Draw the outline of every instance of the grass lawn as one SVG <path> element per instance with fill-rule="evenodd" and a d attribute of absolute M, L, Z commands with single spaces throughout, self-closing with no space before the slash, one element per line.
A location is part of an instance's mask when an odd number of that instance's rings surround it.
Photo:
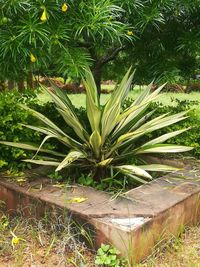
<path fill-rule="evenodd" d="M 165 105 L 173 106 L 178 104 L 172 100 L 174 99 L 178 99 L 182 101 L 186 100 L 195 101 L 200 101 L 200 92 L 193 92 L 189 94 L 183 93 L 173 93 L 169 92 L 171 93 L 163 93 L 157 98 L 156 102 L 159 102 Z M 69 94 L 69 97 L 73 103 L 76 107 L 85 107 L 85 94 Z M 50 97 L 44 93 L 39 93 L 38 96 L 39 101 L 42 103 L 49 101 L 50 101 Z M 141 93 L 141 90 L 137 87 L 131 91 L 130 92 L 128 96 L 134 99 L 136 98 L 139 93 Z M 101 103 L 104 104 L 109 97 L 111 95 L 107 94 L 102 94 L 101 97 Z M 200 117 L 200 105 L 194 105 L 194 107 L 197 113 Z"/>
<path fill-rule="evenodd" d="M 19 214 L 19 215 L 12 218 L 7 215 L 0 209 L 0 267 L 42 267 L 40 266 L 49 267 L 57 266 L 62 267 L 95 267 L 95 251 L 87 249 L 83 243 L 77 241 L 77 237 L 81 231 L 79 228 L 79 233 L 74 231 L 73 226 L 69 221 L 64 224 L 54 215 L 46 215 L 46 217 L 41 220 L 28 219 Z M 132 266 L 127 265 L 126 267 L 200 267 L 200 227 L 192 227 L 184 232 L 181 237 L 177 237 L 166 243 L 162 246 L 154 250 L 153 254 L 149 257 L 147 261 L 141 264 Z"/>

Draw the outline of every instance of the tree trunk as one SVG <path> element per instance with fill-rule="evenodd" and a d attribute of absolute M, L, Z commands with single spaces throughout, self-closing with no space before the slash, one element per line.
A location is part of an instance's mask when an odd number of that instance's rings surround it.
<path fill-rule="evenodd" d="M 2 80 L 0 80 L 0 91 L 5 90 L 6 89 L 5 82 Z"/>
<path fill-rule="evenodd" d="M 102 71 L 102 67 L 97 65 L 96 65 L 92 72 L 93 72 L 94 79 L 97 87 L 97 90 L 99 97 L 101 93 L 101 81 Z"/>
<path fill-rule="evenodd" d="M 122 47 L 118 47 L 109 49 L 105 55 L 99 58 L 97 56 L 95 53 L 90 53 L 92 57 L 93 58 L 95 59 L 94 62 L 92 73 L 93 73 L 94 79 L 96 83 L 97 89 L 99 96 L 101 93 L 101 84 L 102 72 L 102 68 L 109 62 L 114 60 L 119 53 L 121 51 L 125 48 L 121 46 Z M 96 56 L 93 56 L 94 55 Z"/>
<path fill-rule="evenodd" d="M 8 89 L 10 90 L 14 89 L 14 81 L 10 80 L 8 80 Z"/>
<path fill-rule="evenodd" d="M 21 81 L 19 82 L 18 83 L 18 90 L 23 91 L 25 89 L 24 82 L 25 81 Z"/>
<path fill-rule="evenodd" d="M 27 88 L 32 89 L 33 87 L 33 76 L 32 71 L 29 71 L 27 79 Z"/>

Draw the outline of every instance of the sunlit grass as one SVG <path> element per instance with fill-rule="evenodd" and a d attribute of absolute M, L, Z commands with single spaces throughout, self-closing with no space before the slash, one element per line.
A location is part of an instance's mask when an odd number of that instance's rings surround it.
<path fill-rule="evenodd" d="M 200 93 L 198 92 L 193 92 L 189 94 L 183 93 L 174 93 L 170 92 L 168 93 L 164 93 L 160 94 L 155 102 L 159 102 L 166 106 L 173 106 L 177 105 L 177 102 L 172 100 L 177 99 L 181 101 L 187 100 L 192 101 L 200 101 Z M 85 94 L 69 94 L 69 97 L 74 105 L 79 108 L 80 107 L 85 107 Z M 132 90 L 131 90 L 128 96 L 129 97 L 135 99 L 142 90 L 137 86 Z M 38 96 L 39 102 L 44 103 L 50 101 L 50 97 L 47 94 L 43 93 L 39 93 Z M 101 97 L 101 103 L 104 104 L 108 99 L 110 95 L 108 94 L 102 94 Z M 200 105 L 196 104 L 198 105 L 194 105 L 194 107 L 197 113 L 200 117 Z M 111 91 L 114 87 L 114 85 L 103 85 L 104 90 L 105 89 L 109 87 Z"/>

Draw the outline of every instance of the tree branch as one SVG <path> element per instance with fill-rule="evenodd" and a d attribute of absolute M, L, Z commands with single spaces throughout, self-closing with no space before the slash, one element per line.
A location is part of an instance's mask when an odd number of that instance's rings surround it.
<path fill-rule="evenodd" d="M 115 59 L 115 58 L 119 53 L 121 51 L 124 49 L 124 46 L 119 46 L 121 47 L 113 48 L 109 49 L 106 55 L 99 60 L 100 64 L 103 65 L 104 65 L 111 61 Z"/>

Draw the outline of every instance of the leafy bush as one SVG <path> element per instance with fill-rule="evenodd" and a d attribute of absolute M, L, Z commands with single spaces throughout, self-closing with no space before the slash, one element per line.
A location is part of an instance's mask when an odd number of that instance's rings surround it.
<path fill-rule="evenodd" d="M 30 116 L 30 113 L 19 107 L 19 103 L 23 104 L 27 104 L 34 108 L 47 114 L 53 119 L 58 121 L 62 126 L 61 120 L 61 116 L 60 118 L 55 111 L 55 107 L 51 103 L 47 103 L 44 105 L 39 105 L 37 101 L 36 94 L 33 90 L 26 90 L 22 93 L 16 90 L 8 91 L 5 90 L 0 93 L 0 140 L 4 141 L 8 141 L 19 142 L 24 141 L 28 143 L 37 142 L 42 142 L 42 137 L 40 133 L 32 131 L 33 130 L 26 128 L 26 129 L 20 124 L 26 124 L 33 123 L 37 125 L 37 120 Z M 24 149 L 12 147 L 4 146 L 0 146 L 0 169 L 3 167 L 16 169 L 17 170 L 22 169 L 27 166 L 30 167 L 30 165 L 22 161 L 22 159 L 35 155 L 30 151 L 25 151 Z M 53 148 L 58 144 L 53 142 L 47 146 Z"/>
<path fill-rule="evenodd" d="M 20 108 L 18 104 L 26 104 L 49 117 L 51 120 L 56 121 L 59 127 L 63 126 L 63 119 L 61 115 L 57 112 L 53 103 L 49 102 L 42 105 L 38 104 L 36 96 L 37 91 L 29 90 L 22 92 L 15 90 L 9 91 L 3 90 L 5 91 L 0 92 L 0 140 L 4 141 L 8 141 L 19 142 L 24 141 L 28 143 L 36 143 L 42 141 L 42 135 L 37 132 L 34 132 L 30 129 L 24 129 L 20 123 L 24 124 L 28 124 L 33 123 L 37 126 L 37 120 L 30 116 L 30 113 Z M 25 158 L 35 155 L 30 151 L 25 151 L 24 149 L 12 147 L 4 146 L 0 146 L 0 170 L 2 167 L 9 168 L 13 168 L 17 170 L 22 169 L 31 165 L 21 161 Z M 63 147 L 60 143 L 53 139 L 48 145 L 48 147 L 55 148 L 62 151 Z M 86 122 L 86 114 L 84 108 L 76 109 L 77 114 L 79 114 Z M 72 130 L 66 125 L 64 125 L 64 129 L 67 133 L 72 134 Z"/>
<path fill-rule="evenodd" d="M 18 107 L 18 103 L 28 104 L 34 104 L 35 94 L 32 92 L 26 91 L 22 94 L 15 90 L 11 91 L 2 91 L 0 94 L 0 140 L 10 141 L 17 142 L 24 141 L 28 142 L 32 140 L 38 141 L 41 139 L 39 134 L 28 129 L 22 129 L 23 127 L 18 123 L 29 123 L 33 120 L 30 117 L 29 113 L 25 111 Z M 33 154 L 30 152 L 25 153 L 23 149 L 3 146 L 0 146 L 0 168 L 6 166 L 16 168 L 24 167 L 26 165 L 25 162 L 21 162 L 21 159 L 28 156 L 30 157 Z"/>
<path fill-rule="evenodd" d="M 156 137 L 165 133 L 179 130 L 183 128 L 190 128 L 188 131 L 184 132 L 181 136 L 177 136 L 167 140 L 167 143 L 170 142 L 177 144 L 194 147 L 194 149 L 188 152 L 186 155 L 198 157 L 199 159 L 200 155 L 200 118 L 195 111 L 194 108 L 195 105 L 199 105 L 199 101 L 189 101 L 187 100 L 181 101 L 177 99 L 171 99 L 178 104 L 175 106 L 164 106 L 160 103 L 156 103 L 152 104 L 149 108 L 150 110 L 155 108 L 156 107 L 157 108 L 156 115 L 160 115 L 164 113 L 170 112 L 171 114 L 175 114 L 183 111 L 188 110 L 188 119 L 183 121 L 181 121 L 176 124 L 169 126 L 164 129 L 161 129 L 157 131 L 152 135 L 151 133 L 149 137 L 150 138 L 156 138 Z M 155 117 L 155 113 L 152 117 L 153 118 Z"/>
<path fill-rule="evenodd" d="M 142 137 L 155 131 L 186 119 L 186 112 L 181 112 L 175 115 L 164 114 L 149 121 L 150 116 L 156 111 L 154 110 L 148 113 L 146 111 L 151 102 L 155 99 L 163 87 L 163 85 L 152 93 L 150 84 L 128 109 L 123 110 L 122 105 L 131 85 L 133 77 L 128 70 L 121 83 L 111 95 L 105 106 L 101 106 L 93 76 L 88 70 L 86 73 L 86 78 L 83 82 L 86 89 L 86 110 L 89 123 L 88 128 L 80 121 L 70 100 L 63 92 L 56 87 L 51 90 L 43 88 L 51 97 L 55 104 L 57 110 L 63 118 L 67 125 L 73 130 L 73 134 L 69 135 L 49 119 L 40 113 L 24 105 L 20 105 L 24 110 L 29 112 L 40 121 L 40 125 L 26 124 L 25 128 L 31 129 L 45 135 L 44 139 L 39 146 L 22 143 L 4 142 L 0 143 L 29 150 L 36 151 L 34 158 L 23 161 L 31 163 L 56 166 L 56 171 L 71 167 L 77 171 L 81 171 L 87 170 L 97 181 L 106 176 L 106 171 L 110 171 L 111 178 L 116 173 L 120 172 L 138 182 L 145 182 L 153 177 L 146 171 L 170 171 L 175 169 L 168 166 L 155 164 L 145 165 L 141 159 L 141 155 L 152 153 L 170 153 L 187 151 L 191 150 L 191 147 L 181 146 L 177 145 L 163 144 L 165 141 L 186 131 L 187 129 L 172 132 L 146 142 L 139 146 L 137 140 Z M 44 143 L 51 138 L 57 139 L 65 148 L 64 154 L 56 150 L 43 148 Z M 38 157 L 38 152 L 45 155 Z"/>
<path fill-rule="evenodd" d="M 195 81 L 197 82 L 194 82 L 190 84 L 186 87 L 186 91 L 187 93 L 196 92 L 200 92 L 200 82 L 199 81 Z"/>
<path fill-rule="evenodd" d="M 170 99 L 176 105 L 170 106 L 172 105 L 166 106 L 159 102 L 155 102 L 150 104 L 147 112 L 150 112 L 156 109 L 156 113 L 152 114 L 151 118 L 149 119 L 153 119 L 163 114 L 167 113 L 176 114 L 180 112 L 188 110 L 188 116 L 187 120 L 184 120 L 177 123 L 169 126 L 165 128 L 159 129 L 156 131 L 147 135 L 141 139 L 138 139 L 138 144 L 143 144 L 144 140 L 146 141 L 150 138 L 155 138 L 166 133 L 167 133 L 185 128 L 190 128 L 189 130 L 181 134 L 181 136 L 176 136 L 166 141 L 171 143 L 183 145 L 190 146 L 195 149 L 188 151 L 186 155 L 191 156 L 200 157 L 200 118 L 197 114 L 194 107 L 200 105 L 199 101 L 181 100 L 174 98 Z M 124 108 L 130 107 L 134 100 L 128 97 L 124 102 Z"/>

